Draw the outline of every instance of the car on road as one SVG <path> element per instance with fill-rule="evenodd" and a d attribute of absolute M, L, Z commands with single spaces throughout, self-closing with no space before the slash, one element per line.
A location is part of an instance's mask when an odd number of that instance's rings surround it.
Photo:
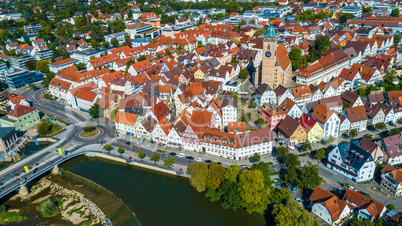
<path fill-rule="evenodd" d="M 184 158 L 186 157 L 186 154 L 182 153 L 180 153 L 176 155 L 179 157 Z"/>
<path fill-rule="evenodd" d="M 174 152 L 170 152 L 169 155 L 175 156 L 178 155 Z"/>
<path fill-rule="evenodd" d="M 287 188 L 288 190 L 292 190 L 293 185 L 292 187 L 292 185 L 288 185 Z"/>
<path fill-rule="evenodd" d="M 294 186 L 292 190 L 292 193 L 294 193 L 298 190 L 297 186 Z"/>
<path fill-rule="evenodd" d="M 357 191 L 353 186 L 349 186 L 349 189 L 355 191 Z"/>
<path fill-rule="evenodd" d="M 301 206 L 303 205 L 302 202 L 303 201 L 299 198 L 297 198 L 295 199 L 297 203 Z"/>
<path fill-rule="evenodd" d="M 202 159 L 200 158 L 195 158 L 195 161 L 202 162 Z"/>
<path fill-rule="evenodd" d="M 163 154 L 162 153 L 162 157 L 169 157 L 169 154 L 165 154 L 167 153 Z"/>
<path fill-rule="evenodd" d="M 132 144 L 128 141 L 125 143 L 128 145 Z"/>
<path fill-rule="evenodd" d="M 190 156 L 186 156 L 186 159 L 193 160 L 194 160 L 194 157 Z"/>
<path fill-rule="evenodd" d="M 222 163 L 221 162 L 217 162 L 218 165 L 222 165 Z"/>
<path fill-rule="evenodd" d="M 209 160 L 206 160 L 203 162 L 207 163 L 211 163 L 213 161 Z"/>

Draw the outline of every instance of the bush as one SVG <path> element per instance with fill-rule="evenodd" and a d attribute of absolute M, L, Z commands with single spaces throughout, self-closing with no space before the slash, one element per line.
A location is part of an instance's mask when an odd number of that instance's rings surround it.
<path fill-rule="evenodd" d="M 61 128 L 60 126 L 53 123 L 47 120 L 43 119 L 42 119 L 37 129 L 38 134 L 42 136 L 45 136 L 52 135 L 57 132 L 61 130 Z"/>
<path fill-rule="evenodd" d="M 394 210 L 395 208 L 395 206 L 391 204 L 389 204 L 386 206 L 388 210 Z"/>
<path fill-rule="evenodd" d="M 51 116 L 51 120 L 55 120 L 57 118 L 55 116 Z"/>
<path fill-rule="evenodd" d="M 95 131 L 95 127 L 91 125 L 88 125 L 84 127 L 83 130 L 83 131 L 88 133 L 93 131 L 94 129 Z"/>
<path fill-rule="evenodd" d="M 63 120 L 61 118 L 57 118 L 57 121 L 61 122 Z"/>
<path fill-rule="evenodd" d="M 124 153 L 124 149 L 120 147 L 119 147 L 117 151 L 117 152 L 121 154 Z"/>
<path fill-rule="evenodd" d="M 109 151 L 113 149 L 111 145 L 107 144 L 103 146 L 103 150 L 104 149 L 107 151 Z"/>
<path fill-rule="evenodd" d="M 64 124 L 66 125 L 70 123 L 67 121 L 63 121 L 63 125 Z"/>
<path fill-rule="evenodd" d="M 59 209 L 57 205 L 52 201 L 49 199 L 48 199 L 42 203 L 39 207 L 39 209 L 44 217 L 53 217 L 59 215 Z"/>

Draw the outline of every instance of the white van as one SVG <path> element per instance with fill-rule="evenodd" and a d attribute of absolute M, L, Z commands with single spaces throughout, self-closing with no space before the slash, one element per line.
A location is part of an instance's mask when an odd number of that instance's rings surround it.
<path fill-rule="evenodd" d="M 177 156 L 183 158 L 187 157 L 186 156 L 186 154 L 182 153 L 178 153 Z"/>

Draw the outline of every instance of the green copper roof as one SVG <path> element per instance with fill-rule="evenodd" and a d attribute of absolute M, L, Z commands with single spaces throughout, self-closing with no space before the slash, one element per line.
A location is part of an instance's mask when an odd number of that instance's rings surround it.
<path fill-rule="evenodd" d="M 267 31 L 266 29 L 266 33 L 265 37 L 271 38 L 275 38 L 276 36 L 275 29 L 272 27 L 268 27 Z"/>

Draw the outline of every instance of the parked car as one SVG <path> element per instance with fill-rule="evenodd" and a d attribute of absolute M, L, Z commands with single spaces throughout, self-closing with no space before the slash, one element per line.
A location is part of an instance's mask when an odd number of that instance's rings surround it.
<path fill-rule="evenodd" d="M 178 155 L 174 152 L 169 153 L 170 155 L 174 156 Z"/>
<path fill-rule="evenodd" d="M 302 200 L 299 198 L 297 198 L 295 199 L 298 204 L 302 206 L 303 204 L 302 205 Z"/>
<path fill-rule="evenodd" d="M 169 155 L 165 153 L 166 154 L 162 154 L 162 157 L 169 157 Z"/>
<path fill-rule="evenodd" d="M 281 187 L 282 182 L 280 181 L 278 181 L 276 185 L 277 187 Z"/>
<path fill-rule="evenodd" d="M 202 159 L 200 158 L 195 158 L 195 161 L 202 162 Z"/>
<path fill-rule="evenodd" d="M 288 190 L 292 190 L 293 185 L 292 187 L 292 185 L 288 185 L 287 188 Z"/>
<path fill-rule="evenodd" d="M 179 157 L 184 158 L 186 157 L 186 154 L 182 153 L 180 153 L 176 155 Z"/>
<path fill-rule="evenodd" d="M 4 190 L 4 188 L 0 188 L 0 192 Z"/>
<path fill-rule="evenodd" d="M 206 160 L 203 162 L 207 163 L 211 163 L 213 161 L 209 160 Z"/>
<path fill-rule="evenodd" d="M 355 191 L 357 191 L 353 186 L 349 186 L 349 189 Z"/>
<path fill-rule="evenodd" d="M 281 188 L 285 188 L 286 187 L 286 183 L 282 183 L 281 186 Z"/>
<path fill-rule="evenodd" d="M 186 156 L 186 158 L 190 160 L 194 160 L 194 157 L 190 156 Z"/>
<path fill-rule="evenodd" d="M 132 144 L 128 141 L 125 143 L 128 145 Z"/>
<path fill-rule="evenodd" d="M 292 193 L 294 193 L 298 190 L 297 186 L 294 186 L 292 190 Z"/>
<path fill-rule="evenodd" d="M 218 165 L 222 165 L 222 163 L 221 162 L 217 162 Z"/>

